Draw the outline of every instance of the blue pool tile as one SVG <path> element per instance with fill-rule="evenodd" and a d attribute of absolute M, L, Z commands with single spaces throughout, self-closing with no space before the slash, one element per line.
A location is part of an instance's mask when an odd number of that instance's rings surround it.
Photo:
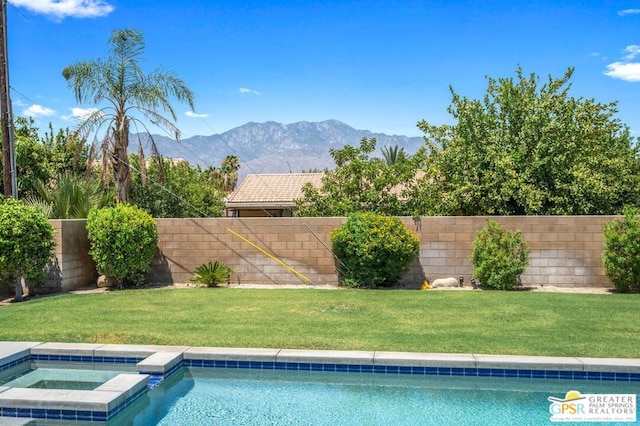
<path fill-rule="evenodd" d="M 464 368 L 451 368 L 451 375 L 454 376 L 463 376 L 464 374 Z"/>
<path fill-rule="evenodd" d="M 438 373 L 438 368 L 436 367 L 425 367 L 425 371 L 424 369 L 425 375 L 437 375 Z"/>
<path fill-rule="evenodd" d="M 269 370 L 274 370 L 275 368 L 275 362 L 262 362 L 262 369 Z"/>
<path fill-rule="evenodd" d="M 491 376 L 491 369 L 485 368 L 479 368 L 478 371 L 478 376 L 487 377 Z"/>
<path fill-rule="evenodd" d="M 299 363 L 298 365 L 298 369 L 301 371 L 311 371 L 311 363 Z"/>
<path fill-rule="evenodd" d="M 250 368 L 255 369 L 263 369 L 263 363 L 258 361 L 250 361 Z"/>
<path fill-rule="evenodd" d="M 226 361 L 222 360 L 213 360 L 213 366 L 217 368 L 227 368 L 228 366 Z"/>
<path fill-rule="evenodd" d="M 635 382 L 640 381 L 640 374 L 636 373 L 629 373 L 629 380 Z"/>
<path fill-rule="evenodd" d="M 286 369 L 288 370 L 297 371 L 298 369 L 299 364 L 294 362 L 287 362 L 286 365 Z"/>
<path fill-rule="evenodd" d="M 615 380 L 615 373 L 610 373 L 605 372 L 601 373 L 601 380 Z"/>
<path fill-rule="evenodd" d="M 321 364 L 316 363 L 312 363 L 311 366 L 311 370 L 314 371 L 323 371 L 323 365 Z"/>
<path fill-rule="evenodd" d="M 46 418 L 46 411 L 45 409 L 41 409 L 35 408 L 31 410 L 31 417 L 35 418 L 39 418 L 42 419 Z"/>
<path fill-rule="evenodd" d="M 398 370 L 399 374 L 412 374 L 412 368 L 407 366 L 400 366 Z"/>
<path fill-rule="evenodd" d="M 532 376 L 532 370 L 517 370 L 518 376 L 520 378 L 531 378 Z"/>
<path fill-rule="evenodd" d="M 545 378 L 559 379 L 559 371 L 553 370 L 546 370 L 545 373 Z"/>
<path fill-rule="evenodd" d="M 274 366 L 274 369 L 277 370 L 286 370 L 286 368 L 287 364 L 283 362 L 276 362 Z"/>
<path fill-rule="evenodd" d="M 503 369 L 492 368 L 491 370 L 490 368 L 491 373 L 491 377 L 505 377 L 505 370 Z"/>
<path fill-rule="evenodd" d="M 366 373 L 373 373 L 374 371 L 374 366 L 372 365 L 362 365 L 361 368 L 361 372 Z"/>
<path fill-rule="evenodd" d="M 29 408 L 18 408 L 17 411 L 18 417 L 29 417 L 31 414 L 31 409 Z"/>
<path fill-rule="evenodd" d="M 586 372 L 586 376 L 587 380 L 601 380 L 601 373 L 599 372 Z"/>
<path fill-rule="evenodd" d="M 336 364 L 332 364 L 328 363 L 330 364 L 323 364 L 323 371 L 327 371 L 334 372 L 336 371 Z"/>
<path fill-rule="evenodd" d="M 451 368 L 445 367 L 438 367 L 437 370 L 437 374 L 440 375 L 451 375 Z"/>
<path fill-rule="evenodd" d="M 576 380 L 586 380 L 587 378 L 587 372 L 581 371 L 574 371 L 573 374 L 573 379 Z"/>
<path fill-rule="evenodd" d="M 615 380 L 618 381 L 630 381 L 630 373 L 624 373 L 616 372 L 615 375 Z"/>
<path fill-rule="evenodd" d="M 560 371 L 558 374 L 558 378 L 561 379 L 565 379 L 569 380 L 573 379 L 573 372 L 569 371 Z"/>
<path fill-rule="evenodd" d="M 464 376 L 468 376 L 477 377 L 478 375 L 478 369 L 476 368 L 464 368 Z"/>
<path fill-rule="evenodd" d="M 105 412 L 96 411 L 92 412 L 92 421 L 101 421 L 106 422 L 107 420 L 107 413 Z"/>
<path fill-rule="evenodd" d="M 249 361 L 239 361 L 238 363 L 238 367 L 241 368 L 245 369 L 247 368 L 251 368 L 251 365 Z"/>
<path fill-rule="evenodd" d="M 424 375 L 425 373 L 425 367 L 411 367 L 411 374 L 418 375 Z"/>
<path fill-rule="evenodd" d="M 340 372 L 347 372 L 348 370 L 348 366 L 344 364 L 336 364 L 335 367 L 335 371 Z"/>
<path fill-rule="evenodd" d="M 386 366 L 374 365 L 373 372 L 376 373 L 381 374 L 386 373 Z"/>

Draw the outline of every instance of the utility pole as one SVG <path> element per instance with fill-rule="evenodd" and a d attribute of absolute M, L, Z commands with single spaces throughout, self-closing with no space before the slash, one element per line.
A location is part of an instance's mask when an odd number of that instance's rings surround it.
<path fill-rule="evenodd" d="M 13 119 L 11 109 L 11 103 L 9 89 L 9 74 L 7 46 L 7 10 L 6 6 L 7 0 L 1 0 L 0 11 L 0 104 L 2 143 L 3 173 L 3 181 L 4 195 L 8 197 L 12 196 L 17 199 L 17 191 L 15 155 L 13 135 Z"/>

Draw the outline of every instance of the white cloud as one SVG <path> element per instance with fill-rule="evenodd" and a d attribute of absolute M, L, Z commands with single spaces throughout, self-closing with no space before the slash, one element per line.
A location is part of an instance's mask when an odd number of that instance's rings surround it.
<path fill-rule="evenodd" d="M 239 91 L 239 93 L 243 94 L 247 94 L 260 95 L 260 93 L 259 91 L 247 88 L 240 88 Z"/>
<path fill-rule="evenodd" d="M 629 60 L 633 59 L 640 54 L 640 45 L 630 45 L 625 48 L 625 52 L 628 54 L 625 57 L 625 59 Z"/>
<path fill-rule="evenodd" d="M 618 15 L 623 16 L 636 14 L 640 14 L 640 9 L 626 9 L 618 11 Z"/>
<path fill-rule="evenodd" d="M 25 116 L 37 117 L 40 116 L 51 116 L 55 114 L 55 111 L 49 108 L 44 107 L 40 105 L 34 104 L 23 110 L 22 114 Z"/>
<path fill-rule="evenodd" d="M 92 18 L 106 16 L 114 10 L 114 7 L 105 0 L 11 0 L 12 5 L 18 7 L 23 7 L 36 13 L 47 15 L 55 20 L 61 20 L 67 17 L 80 18 Z"/>
<path fill-rule="evenodd" d="M 185 115 L 192 118 L 203 118 L 208 117 L 208 114 L 200 114 L 193 111 L 188 111 L 184 113 L 186 114 Z"/>
<path fill-rule="evenodd" d="M 630 82 L 640 82 L 640 63 L 636 62 L 615 62 L 606 66 L 608 70 L 604 74 L 610 77 L 619 79 L 624 80 Z"/>
<path fill-rule="evenodd" d="M 71 109 L 71 117 L 65 117 L 66 119 L 71 118 L 75 118 L 84 119 L 88 118 L 91 114 L 95 113 L 98 110 L 95 108 L 87 108 L 87 109 L 75 107 Z"/>

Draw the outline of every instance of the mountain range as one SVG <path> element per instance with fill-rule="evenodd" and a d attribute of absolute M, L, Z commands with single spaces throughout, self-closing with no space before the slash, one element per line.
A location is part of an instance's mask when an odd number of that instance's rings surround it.
<path fill-rule="evenodd" d="M 304 170 L 332 168 L 335 166 L 329 154 L 330 148 L 341 148 L 346 145 L 357 146 L 363 137 L 377 138 L 376 153 L 371 155 L 382 158 L 381 147 L 401 146 L 407 154 L 414 154 L 424 143 L 423 138 L 381 134 L 365 130 L 358 130 L 337 120 L 328 120 L 320 122 L 308 122 L 304 121 L 288 124 L 273 122 L 258 123 L 250 122 L 223 133 L 206 136 L 194 136 L 177 142 L 170 138 L 158 135 L 152 136 L 160 154 L 167 158 L 183 158 L 193 165 L 213 166 L 219 167 L 222 160 L 228 155 L 236 155 L 240 160 L 240 177 L 250 173 L 275 173 L 300 172 Z M 136 150 L 136 144 L 130 143 L 130 149 Z"/>

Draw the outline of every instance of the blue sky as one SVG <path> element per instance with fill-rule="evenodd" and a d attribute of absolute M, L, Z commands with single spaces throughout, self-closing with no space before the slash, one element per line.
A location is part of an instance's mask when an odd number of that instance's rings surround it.
<path fill-rule="evenodd" d="M 571 66 L 575 68 L 571 94 L 605 103 L 618 100 L 619 118 L 640 135 L 640 1 L 567 1 L 563 0 L 517 1 L 374 1 L 120 0 L 8 0 L 8 38 L 14 116 L 32 116 L 41 130 L 53 122 L 54 129 L 77 126 L 77 116 L 92 105 L 77 105 L 60 71 L 74 62 L 108 56 L 107 39 L 113 29 L 134 28 L 143 31 L 146 43 L 144 69 L 150 71 L 158 67 L 176 71 L 196 95 L 196 111 L 174 102 L 179 118 L 177 124 L 185 137 L 220 133 L 248 122 L 275 121 L 285 123 L 338 119 L 356 128 L 391 134 L 421 136 L 415 124 L 423 118 L 433 124 L 452 123 L 446 110 L 451 101 L 450 84 L 459 94 L 478 99 L 486 90 L 486 77 L 511 77 L 519 64 L 525 73 L 559 77 Z"/>

